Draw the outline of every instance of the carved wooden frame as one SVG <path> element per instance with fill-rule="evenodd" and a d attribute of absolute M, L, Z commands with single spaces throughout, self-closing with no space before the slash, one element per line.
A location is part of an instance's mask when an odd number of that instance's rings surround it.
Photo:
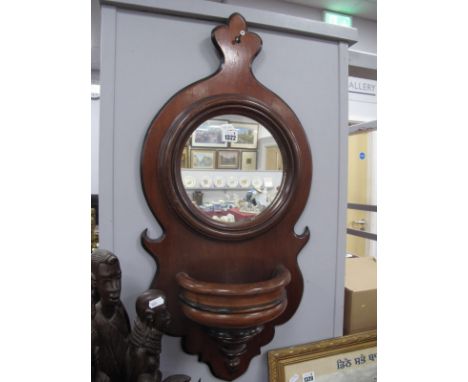
<path fill-rule="evenodd" d="M 162 176 L 163 186 L 167 193 L 167 200 L 171 205 L 176 213 L 190 226 L 202 233 L 217 239 L 230 240 L 244 240 L 264 232 L 274 225 L 283 217 L 296 193 L 295 189 L 298 185 L 296 174 L 302 171 L 301 153 L 294 148 L 301 146 L 284 122 L 264 105 L 256 100 L 244 95 L 240 96 L 236 94 L 221 94 L 192 105 L 179 116 L 170 127 L 162 143 L 158 161 L 159 165 L 159 172 Z M 235 225 L 210 219 L 199 212 L 197 208 L 190 202 L 184 189 L 180 173 L 181 152 L 187 140 L 200 123 L 219 114 L 239 114 L 251 118 L 268 127 L 270 132 L 278 143 L 283 157 L 284 175 L 278 196 L 269 207 L 267 211 L 258 216 L 254 221 Z"/>
<path fill-rule="evenodd" d="M 269 351 L 268 356 L 269 382 L 286 382 L 285 368 L 292 365 L 296 366 L 309 361 L 316 360 L 327 357 L 360 350 L 360 351 L 377 346 L 377 330 L 372 330 L 349 335 L 306 344 L 283 348 Z"/>
<path fill-rule="evenodd" d="M 212 40 L 222 59 L 221 67 L 211 76 L 188 86 L 173 96 L 158 113 L 149 127 L 142 150 L 141 167 L 142 186 L 150 209 L 162 228 L 163 235 L 156 239 L 149 238 L 146 229 L 142 234 L 142 244 L 155 260 L 159 267 L 150 287 L 165 290 L 172 319 L 168 334 L 184 337 L 184 349 L 191 354 L 199 354 L 201 359 L 209 364 L 215 375 L 226 380 L 235 379 L 246 370 L 251 358 L 260 352 L 260 347 L 272 340 L 275 326 L 285 322 L 295 313 L 302 295 L 303 283 L 296 256 L 309 239 L 308 227 L 300 236 L 294 232 L 294 227 L 307 202 L 312 178 L 312 161 L 307 137 L 298 118 L 285 102 L 259 82 L 252 73 L 251 65 L 263 43 L 258 35 L 248 32 L 245 20 L 238 14 L 232 14 L 227 25 L 217 26 L 212 33 Z M 203 122 L 223 114 L 239 114 L 253 119 L 268 128 L 280 148 L 284 163 L 283 178 L 277 197 L 265 211 L 250 221 L 234 224 L 211 220 L 200 212 L 189 199 L 184 189 L 180 172 L 182 150 L 193 131 Z M 188 318 L 184 313 L 187 309 L 188 299 L 201 316 L 208 311 L 231 316 L 233 324 L 232 328 L 209 328 Z M 212 292 L 201 288 L 198 293 L 211 295 L 206 300 L 223 306 L 207 307 L 196 302 L 200 300 L 193 296 L 190 280 L 194 280 L 193 285 L 212 285 Z M 246 327 L 245 320 L 252 316 L 246 309 L 270 321 L 257 320 L 255 327 Z M 275 317 L 262 309 L 270 295 L 269 304 L 277 304 Z M 279 268 L 282 272 L 281 281 L 275 284 Z"/>

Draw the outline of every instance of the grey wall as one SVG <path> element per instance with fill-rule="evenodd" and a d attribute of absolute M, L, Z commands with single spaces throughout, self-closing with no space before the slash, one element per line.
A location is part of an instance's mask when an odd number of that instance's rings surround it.
<path fill-rule="evenodd" d="M 152 237 L 160 236 L 161 230 L 146 204 L 142 191 L 139 172 L 141 148 L 147 128 L 157 112 L 174 93 L 189 84 L 214 72 L 219 64 L 209 35 L 218 22 L 199 20 L 103 6 L 102 12 L 100 179 L 100 224 L 101 246 L 113 251 L 120 257 L 123 274 L 122 299 L 133 321 L 135 298 L 147 288 L 155 272 L 155 263 L 141 246 L 139 238 L 142 231 L 148 228 Z M 296 227 L 296 232 L 302 232 L 305 226 L 310 227 L 311 239 L 298 257 L 305 281 L 303 300 L 295 316 L 286 324 L 277 328 L 274 340 L 262 349 L 262 354 L 253 359 L 248 370 L 238 381 L 258 382 L 267 380 L 267 350 L 341 335 L 343 306 L 344 258 L 346 186 L 347 125 L 347 45 L 340 42 L 263 29 L 252 29 L 263 38 L 263 49 L 255 61 L 253 70 L 258 79 L 282 97 L 294 110 L 303 124 L 311 147 L 314 165 L 313 183 L 308 203 Z M 210 373 L 207 366 L 181 350 L 180 339 L 164 337 L 161 367 L 163 373 L 183 373 L 191 375 L 193 381 L 218 381 Z M 226 18 L 232 10 L 219 5 Z M 244 9 L 240 12 L 249 20 L 249 9 Z"/>
<path fill-rule="evenodd" d="M 100 103 L 99 98 L 95 100 L 91 100 L 91 194 L 99 194 L 98 170 L 98 166 L 99 160 L 98 161 L 99 151 L 99 117 Z"/>

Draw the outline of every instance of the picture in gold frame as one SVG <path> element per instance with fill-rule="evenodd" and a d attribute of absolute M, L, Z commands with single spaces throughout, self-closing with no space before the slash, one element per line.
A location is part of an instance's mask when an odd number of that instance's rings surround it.
<path fill-rule="evenodd" d="M 181 159 L 181 168 L 188 168 L 190 167 L 189 160 L 189 153 L 188 148 L 189 147 L 185 146 L 182 152 Z"/>
<path fill-rule="evenodd" d="M 191 164 L 191 168 L 196 169 L 215 169 L 215 158 L 216 150 L 198 150 L 192 149 L 190 157 Z"/>
<path fill-rule="evenodd" d="M 230 122 L 238 132 L 238 138 L 237 142 L 230 143 L 230 147 L 236 148 L 255 149 L 257 148 L 257 144 L 258 134 L 259 125 L 257 124 L 236 122 Z"/>
<path fill-rule="evenodd" d="M 239 167 L 239 151 L 235 150 L 218 150 L 217 153 L 217 168 L 220 169 L 238 169 Z"/>
<path fill-rule="evenodd" d="M 241 169 L 245 171 L 253 171 L 257 169 L 257 152 L 255 151 L 242 151 L 241 156 Z"/>
<path fill-rule="evenodd" d="M 355 382 L 377 382 L 377 334 L 375 330 L 345 336 L 281 349 L 273 350 L 268 353 L 269 382 L 336 382 L 340 381 Z"/>

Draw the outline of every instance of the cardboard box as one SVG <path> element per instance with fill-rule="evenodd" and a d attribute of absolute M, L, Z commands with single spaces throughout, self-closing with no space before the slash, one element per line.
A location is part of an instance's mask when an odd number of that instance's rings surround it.
<path fill-rule="evenodd" d="M 345 260 L 345 297 L 344 320 L 344 335 L 369 330 L 376 329 L 377 325 L 377 267 L 376 260 L 372 257 L 362 257 L 360 258 L 349 258 Z"/>

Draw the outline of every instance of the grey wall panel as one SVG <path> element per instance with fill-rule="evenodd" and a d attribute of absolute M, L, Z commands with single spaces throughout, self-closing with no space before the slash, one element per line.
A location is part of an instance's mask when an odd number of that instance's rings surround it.
<path fill-rule="evenodd" d="M 348 141 L 349 137 L 348 120 L 348 72 L 349 52 L 347 43 L 339 42 L 339 64 L 338 75 L 339 93 L 340 101 L 339 105 L 338 146 L 339 173 L 338 178 L 337 222 L 336 243 L 335 286 L 334 335 L 335 337 L 343 335 L 344 297 L 345 264 L 346 242 L 346 235 L 342 234 L 346 231 L 347 198 L 348 180 Z"/>
<path fill-rule="evenodd" d="M 114 148 L 115 153 L 114 206 L 114 214 L 115 250 L 121 259 L 123 271 L 123 299 L 127 306 L 131 307 L 130 316 L 134 316 L 133 302 L 139 293 L 147 288 L 155 271 L 154 261 L 141 247 L 139 239 L 141 232 L 148 227 L 152 237 L 158 237 L 162 231 L 151 214 L 143 195 L 139 171 L 141 150 L 146 131 L 157 112 L 173 94 L 188 84 L 208 75 L 217 69 L 218 61 L 213 52 L 209 36 L 214 25 L 205 22 L 193 21 L 166 16 L 155 16 L 139 12 L 120 10 L 117 16 L 117 35 L 116 58 Z"/>
<path fill-rule="evenodd" d="M 99 215 L 100 219 L 99 224 L 100 243 L 101 247 L 114 251 L 114 222 L 113 218 L 114 212 L 113 198 L 114 188 L 114 106 L 115 82 L 115 51 L 116 9 L 112 7 L 107 7 L 103 6 L 101 14 L 101 29 L 106 32 L 101 34 L 101 87 L 100 110 L 99 156 L 99 190 L 100 194 L 99 211 Z"/>
<path fill-rule="evenodd" d="M 91 194 L 99 194 L 99 179 L 98 175 L 99 173 L 98 169 L 99 161 L 98 157 L 99 153 L 99 115 L 100 103 L 99 99 L 91 99 Z"/>
<path fill-rule="evenodd" d="M 101 158 L 105 156 L 105 165 L 101 167 L 100 197 L 104 204 L 112 206 L 113 219 L 103 219 L 102 238 L 103 246 L 114 250 L 121 260 L 123 275 L 122 298 L 132 320 L 135 316 L 134 303 L 136 296 L 148 288 L 156 267 L 153 260 L 140 245 L 139 237 L 144 228 L 149 228 L 151 237 L 160 236 L 161 229 L 150 212 L 142 192 L 139 169 L 141 149 L 146 131 L 153 117 L 171 96 L 186 85 L 214 72 L 219 62 L 210 39 L 211 30 L 218 23 L 178 17 L 118 9 L 115 18 L 115 25 L 103 31 L 103 41 L 110 35 L 115 34 L 114 56 L 103 56 L 103 67 L 114 70 L 113 77 L 102 72 L 103 86 L 103 97 L 112 97 L 106 101 L 102 100 L 101 113 L 108 116 L 101 119 L 107 143 L 101 143 Z M 282 97 L 294 110 L 304 126 L 312 151 L 314 175 L 309 201 L 296 227 L 296 232 L 302 232 L 306 225 L 311 229 L 311 239 L 298 257 L 305 281 L 303 300 L 295 316 L 286 324 L 277 328 L 275 339 L 262 349 L 262 355 L 254 358 L 247 372 L 238 381 L 267 381 L 267 367 L 266 350 L 335 336 L 343 318 L 336 315 L 342 282 L 337 281 L 338 257 L 345 254 L 339 243 L 346 235 L 340 231 L 340 201 L 344 197 L 341 179 L 343 162 L 341 125 L 346 117 L 343 99 L 347 95 L 340 76 L 343 59 L 339 42 L 318 40 L 314 38 L 261 29 L 254 30 L 263 38 L 263 49 L 255 61 L 253 70 L 258 79 Z M 196 356 L 190 356 L 181 351 L 179 338 L 164 337 L 161 367 L 164 373 L 185 373 L 191 375 L 194 381 L 216 381 L 205 364 L 199 363 Z M 107 85 L 103 81 L 113 81 L 113 86 Z M 106 85 L 113 93 L 105 92 Z"/>

